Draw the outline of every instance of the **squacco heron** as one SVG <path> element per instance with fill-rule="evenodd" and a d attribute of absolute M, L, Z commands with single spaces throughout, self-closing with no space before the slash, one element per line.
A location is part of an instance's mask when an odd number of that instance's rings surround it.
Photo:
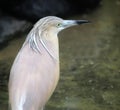
<path fill-rule="evenodd" d="M 41 19 L 35 24 L 33 28 L 28 35 L 13 64 L 11 69 L 9 83 L 9 101 L 11 110 L 43 110 L 44 107 L 46 103 L 52 94 L 58 82 L 59 78 L 59 51 L 58 38 L 57 34 L 62 30 L 71 26 L 72 26 L 84 23 L 88 23 L 88 21 L 86 20 L 64 20 L 60 18 L 52 16 L 48 16 Z"/>

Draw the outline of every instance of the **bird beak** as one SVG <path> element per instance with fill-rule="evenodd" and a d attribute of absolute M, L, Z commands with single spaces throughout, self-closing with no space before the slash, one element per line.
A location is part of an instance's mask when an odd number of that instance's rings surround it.
<path fill-rule="evenodd" d="M 82 24 L 86 23 L 90 23 L 90 21 L 86 20 L 64 20 L 63 25 L 64 28 L 67 28 L 73 26 Z"/>
<path fill-rule="evenodd" d="M 78 25 L 86 23 L 90 23 L 90 21 L 86 20 L 75 20 L 76 24 Z"/>

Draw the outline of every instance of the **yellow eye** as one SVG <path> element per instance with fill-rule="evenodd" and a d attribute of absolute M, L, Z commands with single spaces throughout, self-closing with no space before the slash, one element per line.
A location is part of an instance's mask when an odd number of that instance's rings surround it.
<path fill-rule="evenodd" d="M 57 27 L 61 27 L 62 25 L 63 24 L 59 23 L 58 22 Z"/>

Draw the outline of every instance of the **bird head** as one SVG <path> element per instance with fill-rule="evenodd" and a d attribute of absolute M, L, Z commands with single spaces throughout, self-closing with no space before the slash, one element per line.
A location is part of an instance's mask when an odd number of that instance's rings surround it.
<path fill-rule="evenodd" d="M 52 32 L 56 34 L 64 29 L 68 28 L 69 27 L 82 24 L 91 22 L 87 20 L 64 20 L 60 18 L 53 16 L 47 16 L 49 17 L 45 17 L 41 19 L 40 19 L 36 25 L 37 26 L 41 28 L 43 29 L 42 30 L 46 31 L 46 30 Z M 41 29 L 38 29 L 40 30 L 41 30 Z"/>
<path fill-rule="evenodd" d="M 62 31 L 62 30 L 72 26 L 79 25 L 85 23 L 89 23 L 89 21 L 87 20 L 64 20 L 60 18 L 53 16 L 47 16 L 49 17 L 45 17 L 39 20 L 34 26 L 34 28 L 33 28 L 28 36 L 27 41 L 29 41 L 30 47 L 34 50 L 39 52 L 42 53 L 39 48 L 39 40 L 42 45 L 52 58 L 56 59 L 55 56 L 54 54 L 53 56 L 53 49 L 55 53 L 56 52 L 58 52 L 54 50 L 58 50 L 58 40 L 57 36 L 58 32 Z"/>

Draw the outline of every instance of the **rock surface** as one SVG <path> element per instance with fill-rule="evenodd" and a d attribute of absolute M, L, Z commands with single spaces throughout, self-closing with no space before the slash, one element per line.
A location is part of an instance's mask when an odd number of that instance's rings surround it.
<path fill-rule="evenodd" d="M 25 26 L 26 22 L 24 21 L 20 21 L 12 17 L 8 16 L 3 16 L 5 17 L 1 17 L 0 20 L 0 44 L 6 40 L 9 40 L 11 38 L 9 37 L 8 39 L 8 36 L 12 35 L 19 31 L 23 31 L 23 27 Z"/>
<path fill-rule="evenodd" d="M 42 17 L 50 15 L 60 16 L 64 17 L 62 16 L 70 16 L 72 14 L 79 14 L 84 12 L 88 10 L 88 9 L 92 9 L 96 7 L 97 7 L 101 0 L 74 0 L 76 1 L 72 0 L 1 0 L 1 4 L 0 7 L 1 7 L 0 9 L 15 16 L 19 17 L 23 19 L 27 19 L 31 21 L 35 21 L 41 18 Z"/>

